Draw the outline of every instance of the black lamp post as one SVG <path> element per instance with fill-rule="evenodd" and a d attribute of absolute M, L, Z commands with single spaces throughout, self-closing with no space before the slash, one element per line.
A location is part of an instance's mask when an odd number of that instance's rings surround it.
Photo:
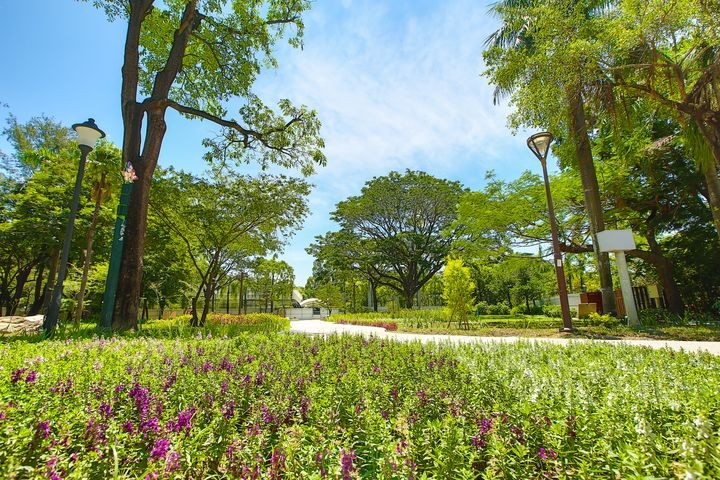
<path fill-rule="evenodd" d="M 542 167 L 548 206 L 548 212 L 550 223 L 552 238 L 554 259 L 563 324 L 562 332 L 570 332 L 573 330 L 571 318 L 565 277 L 558 236 L 558 231 L 551 194 L 546 164 L 546 160 L 553 137 L 551 133 L 547 132 L 541 132 L 528 137 L 527 144 L 530 149 L 540 161 Z"/>
<path fill-rule="evenodd" d="M 67 271 L 67 266 L 75 219 L 77 213 L 84 171 L 88 153 L 92 150 L 99 139 L 105 137 L 105 133 L 96 126 L 94 119 L 90 118 L 85 122 L 72 125 L 78 136 L 78 143 L 81 154 L 68 221 L 65 233 L 57 280 L 43 325 L 46 334 L 51 335 L 57 326 L 63 292 L 63 286 Z"/>

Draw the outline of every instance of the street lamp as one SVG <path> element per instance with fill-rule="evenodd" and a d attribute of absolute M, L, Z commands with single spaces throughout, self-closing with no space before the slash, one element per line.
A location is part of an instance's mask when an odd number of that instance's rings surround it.
<path fill-rule="evenodd" d="M 563 327 L 560 331 L 569 332 L 573 330 L 568 300 L 567 289 L 559 243 L 557 226 L 551 194 L 546 164 L 546 160 L 553 137 L 551 133 L 547 132 L 541 132 L 528 137 L 527 144 L 530 149 L 540 161 L 542 168 L 547 200 L 553 247 L 554 262 L 556 273 L 560 303 L 563 321 Z"/>
<path fill-rule="evenodd" d="M 85 122 L 72 125 L 73 130 L 77 133 L 79 147 L 81 154 L 68 221 L 65 233 L 57 280 L 47 312 L 44 320 L 43 327 L 47 335 L 51 335 L 57 326 L 63 292 L 63 284 L 66 276 L 75 218 L 77 213 L 87 155 L 91 152 L 98 140 L 105 137 L 105 133 L 96 126 L 94 119 L 90 118 Z"/>

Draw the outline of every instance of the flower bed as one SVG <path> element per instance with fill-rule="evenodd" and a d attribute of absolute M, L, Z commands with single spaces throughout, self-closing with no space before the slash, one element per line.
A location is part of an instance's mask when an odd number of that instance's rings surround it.
<path fill-rule="evenodd" d="M 528 343 L 455 346 L 370 340 L 350 336 L 242 335 L 238 338 L 73 340 L 33 343 L 18 341 L 0 344 L 0 478 L 397 478 L 720 478 L 720 459 L 717 455 L 720 420 L 720 361 L 717 357 L 605 345 L 535 346 Z"/>

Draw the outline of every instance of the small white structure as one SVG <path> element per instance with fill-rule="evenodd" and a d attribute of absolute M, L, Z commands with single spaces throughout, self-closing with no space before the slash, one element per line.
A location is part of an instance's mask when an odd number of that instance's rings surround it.
<path fill-rule="evenodd" d="M 340 309 L 332 309 L 330 314 L 329 309 L 322 307 L 306 307 L 302 308 L 285 308 L 285 316 L 293 320 L 317 320 L 327 318 L 331 313 L 336 314 L 340 313 Z"/>
<path fill-rule="evenodd" d="M 285 317 L 295 320 L 314 320 L 323 319 L 332 314 L 336 314 L 340 313 L 340 310 L 336 308 L 330 309 L 323 307 L 320 299 L 315 298 L 311 298 L 303 300 L 302 295 L 298 290 L 294 290 L 292 296 L 294 308 L 285 308 Z"/>
<path fill-rule="evenodd" d="M 631 283 L 624 252 L 628 250 L 632 250 L 636 248 L 632 231 L 630 230 L 607 230 L 596 233 L 600 252 L 614 252 L 616 261 L 625 310 L 628 317 L 628 322 L 630 326 L 635 326 L 639 324 L 639 320 L 633 296 Z"/>

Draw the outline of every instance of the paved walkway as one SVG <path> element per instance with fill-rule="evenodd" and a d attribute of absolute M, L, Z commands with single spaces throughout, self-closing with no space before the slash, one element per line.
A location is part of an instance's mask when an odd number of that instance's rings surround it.
<path fill-rule="evenodd" d="M 520 341 L 527 341 L 565 345 L 584 342 L 602 342 L 621 345 L 643 346 L 658 349 L 667 348 L 678 351 L 695 352 L 705 351 L 715 355 L 720 355 L 720 342 L 675 341 L 640 339 L 606 340 L 595 340 L 571 338 L 514 337 L 488 337 L 453 335 L 431 335 L 393 332 L 389 332 L 382 328 L 376 327 L 338 324 L 317 320 L 291 321 L 291 332 L 314 334 L 347 333 L 405 341 L 442 342 L 462 343 L 485 342 L 508 343 Z"/>

